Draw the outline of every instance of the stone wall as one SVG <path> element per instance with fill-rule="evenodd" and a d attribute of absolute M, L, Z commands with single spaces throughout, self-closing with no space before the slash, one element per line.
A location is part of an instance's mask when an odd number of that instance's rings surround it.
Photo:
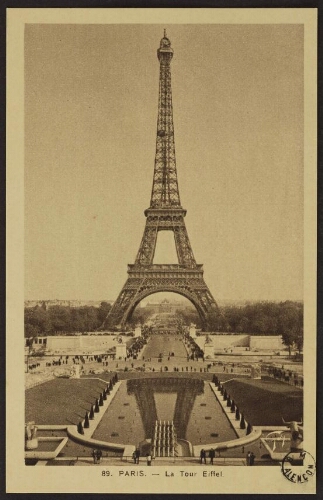
<path fill-rule="evenodd" d="M 249 335 L 227 335 L 219 334 L 213 335 L 209 334 L 209 337 L 212 341 L 215 350 L 222 349 L 233 347 L 249 347 Z M 206 336 L 205 335 L 201 335 L 195 339 L 196 342 L 203 350 Z"/>
<path fill-rule="evenodd" d="M 47 351 L 56 352 L 83 352 L 99 351 L 104 352 L 111 348 L 116 346 L 115 336 L 90 335 L 88 336 L 49 336 L 47 339 Z"/>
<path fill-rule="evenodd" d="M 49 336 L 47 340 L 47 350 L 53 352 L 62 350 L 66 351 L 73 350 L 77 351 L 80 350 L 81 344 L 81 336 Z"/>
<path fill-rule="evenodd" d="M 281 336 L 253 336 L 245 334 L 233 335 L 235 334 L 208 334 L 215 351 L 236 348 L 248 348 L 251 350 L 264 350 L 279 351 L 285 349 L 285 347 L 282 342 Z M 201 349 L 204 349 L 206 335 L 200 335 L 195 340 Z"/>
<path fill-rule="evenodd" d="M 250 349 L 273 350 L 281 350 L 285 349 L 285 347 L 282 341 L 281 336 L 250 336 Z"/>

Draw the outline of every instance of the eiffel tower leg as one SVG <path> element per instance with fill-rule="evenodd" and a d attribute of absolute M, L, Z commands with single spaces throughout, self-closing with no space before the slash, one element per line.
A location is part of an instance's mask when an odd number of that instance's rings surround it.
<path fill-rule="evenodd" d="M 178 258 L 179 264 L 184 265 L 189 268 L 192 267 L 196 267 L 196 263 L 190 243 L 187 232 L 186 227 L 183 220 L 183 225 L 178 226 L 174 228 L 174 232 L 175 242 Z"/>
<path fill-rule="evenodd" d="M 123 328 L 127 309 L 133 304 L 138 288 L 138 284 L 134 278 L 128 278 L 117 299 L 113 305 L 102 326 L 101 329 L 105 329 L 118 326 Z"/>
<path fill-rule="evenodd" d="M 195 292 L 198 297 L 199 302 L 201 305 L 205 313 L 205 323 L 203 326 L 203 330 L 209 331 L 213 330 L 216 326 L 216 321 L 219 316 L 219 309 L 216 303 L 203 279 L 204 289 L 195 290 Z"/>
<path fill-rule="evenodd" d="M 140 265 L 151 265 L 153 261 L 156 246 L 157 234 L 157 226 L 149 226 L 146 222 L 144 233 L 136 259 L 136 263 Z"/>

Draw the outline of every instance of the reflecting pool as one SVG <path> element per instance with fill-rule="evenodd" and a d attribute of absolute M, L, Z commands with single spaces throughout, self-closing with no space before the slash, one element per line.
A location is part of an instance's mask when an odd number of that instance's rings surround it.
<path fill-rule="evenodd" d="M 221 442 L 233 439 L 237 437 L 208 383 L 202 380 L 187 378 L 161 378 L 145 378 L 123 381 L 118 392 L 108 408 L 93 436 L 94 439 L 101 439 L 105 441 L 129 444 L 137 444 L 142 441 L 153 437 L 156 420 L 167 421 L 173 421 L 178 438 L 190 441 L 193 445 L 202 443 Z"/>

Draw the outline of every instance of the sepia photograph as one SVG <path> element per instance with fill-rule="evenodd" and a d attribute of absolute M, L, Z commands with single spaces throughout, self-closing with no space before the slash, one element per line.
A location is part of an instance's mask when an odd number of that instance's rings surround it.
<path fill-rule="evenodd" d="M 8 112 L 9 148 L 7 171 L 9 249 L 7 311 L 8 380 L 19 399 L 18 407 L 8 394 L 8 466 L 19 458 L 20 482 L 7 474 L 7 492 L 214 493 L 315 493 L 316 461 L 316 365 L 316 9 L 203 9 L 199 10 L 101 9 L 8 9 Z M 54 466 L 65 466 L 63 479 Z"/>

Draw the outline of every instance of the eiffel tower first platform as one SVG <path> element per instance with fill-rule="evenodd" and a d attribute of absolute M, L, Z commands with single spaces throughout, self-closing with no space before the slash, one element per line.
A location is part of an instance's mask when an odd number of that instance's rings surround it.
<path fill-rule="evenodd" d="M 218 316 L 218 307 L 203 278 L 203 265 L 196 263 L 187 233 L 184 218 L 187 211 L 181 207 L 178 185 L 175 152 L 171 81 L 171 71 L 170 66 L 173 55 L 171 44 L 164 31 L 157 54 L 160 66 L 158 113 L 155 162 L 150 207 L 145 210 L 146 224 L 139 250 L 134 264 L 128 265 L 128 278 L 104 322 L 102 328 L 123 327 L 140 301 L 150 294 L 158 292 L 174 292 L 180 294 L 190 300 L 195 307 L 200 317 L 203 330 L 211 329 L 211 320 Z M 153 264 L 158 231 L 173 231 L 178 260 L 178 264 Z"/>

